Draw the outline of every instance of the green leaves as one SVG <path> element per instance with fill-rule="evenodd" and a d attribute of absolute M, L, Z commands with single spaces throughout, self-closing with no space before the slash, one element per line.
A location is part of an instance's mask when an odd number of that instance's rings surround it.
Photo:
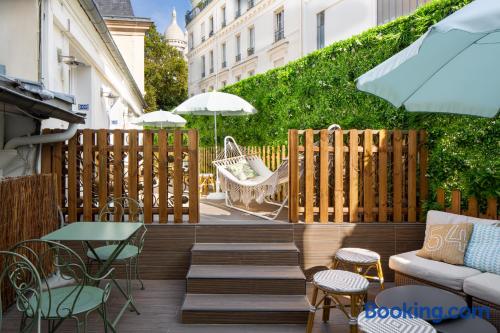
<path fill-rule="evenodd" d="M 178 50 L 167 44 L 164 36 L 159 33 L 153 24 L 146 34 L 145 39 L 145 68 L 144 72 L 145 78 L 145 88 L 146 94 L 145 98 L 148 104 L 148 112 L 160 109 L 170 110 L 182 102 L 187 98 L 187 65 L 182 55 Z"/>

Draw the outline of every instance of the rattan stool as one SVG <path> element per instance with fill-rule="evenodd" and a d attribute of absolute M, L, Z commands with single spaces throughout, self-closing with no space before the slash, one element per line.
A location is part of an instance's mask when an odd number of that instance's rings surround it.
<path fill-rule="evenodd" d="M 314 288 L 312 302 L 313 307 L 309 315 L 307 327 L 307 333 L 311 333 L 314 323 L 315 312 L 319 309 L 323 309 L 323 322 L 329 321 L 330 308 L 338 308 L 344 313 L 349 320 L 350 332 L 354 333 L 357 332 L 357 318 L 367 297 L 367 291 L 369 284 L 368 280 L 362 276 L 358 274 L 346 271 L 336 270 L 327 270 L 318 272 L 314 275 L 313 280 Z M 339 298 L 342 296 L 350 296 L 350 305 L 343 305 Z M 318 302 L 318 294 L 320 290 L 323 294 Z M 350 307 L 350 312 L 347 311 L 346 307 Z"/>
<path fill-rule="evenodd" d="M 373 251 L 359 248 L 341 248 L 336 253 L 333 260 L 332 269 L 337 269 L 340 267 L 347 269 L 351 266 L 359 274 L 370 280 L 378 281 L 382 290 L 384 287 L 384 277 L 379 254 Z M 376 270 L 376 276 L 370 275 L 369 274 L 371 270 Z"/>

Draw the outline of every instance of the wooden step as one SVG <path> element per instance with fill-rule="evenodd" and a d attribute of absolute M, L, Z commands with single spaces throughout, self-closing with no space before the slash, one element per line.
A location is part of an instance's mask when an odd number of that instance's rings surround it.
<path fill-rule="evenodd" d="M 230 295 L 210 294 L 187 294 L 182 307 L 182 322 L 188 324 L 296 324 L 306 324 L 310 305 L 305 295 L 259 295 L 237 294 Z"/>
<path fill-rule="evenodd" d="M 299 265 L 299 251 L 294 243 L 196 243 L 191 250 L 191 264 L 196 265 L 266 265 L 295 266 Z"/>
<path fill-rule="evenodd" d="M 187 275 L 187 293 L 208 294 L 259 294 L 294 295 L 305 295 L 306 291 L 305 277 L 299 266 L 267 266 L 223 265 L 192 265 Z"/>

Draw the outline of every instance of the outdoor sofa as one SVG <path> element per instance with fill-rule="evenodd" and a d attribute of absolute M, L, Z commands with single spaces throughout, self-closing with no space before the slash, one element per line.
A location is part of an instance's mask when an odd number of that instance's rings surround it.
<path fill-rule="evenodd" d="M 491 308 L 490 321 L 496 328 L 500 330 L 500 275 L 489 272 L 484 272 L 470 267 L 455 265 L 423 258 L 416 255 L 417 251 L 412 251 L 391 256 L 389 262 L 389 267 L 395 271 L 395 281 L 397 285 L 421 284 L 428 285 L 444 289 L 464 297 L 469 306 L 487 306 Z M 427 215 L 426 224 L 483 223 L 493 225 L 498 225 L 500 221 L 496 220 L 483 219 L 431 210 Z"/>

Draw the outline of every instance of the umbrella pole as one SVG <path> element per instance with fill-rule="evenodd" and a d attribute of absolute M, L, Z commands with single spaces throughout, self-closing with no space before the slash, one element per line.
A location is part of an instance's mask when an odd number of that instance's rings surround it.
<path fill-rule="evenodd" d="M 220 191 L 220 187 L 219 174 L 217 168 L 216 169 L 216 188 L 214 193 L 210 193 L 207 197 L 207 199 L 212 200 L 224 200 L 226 197 L 226 193 L 224 193 Z M 216 159 L 218 155 L 217 140 L 217 114 L 218 113 L 214 112 L 214 133 L 215 153 L 215 157 Z"/>

